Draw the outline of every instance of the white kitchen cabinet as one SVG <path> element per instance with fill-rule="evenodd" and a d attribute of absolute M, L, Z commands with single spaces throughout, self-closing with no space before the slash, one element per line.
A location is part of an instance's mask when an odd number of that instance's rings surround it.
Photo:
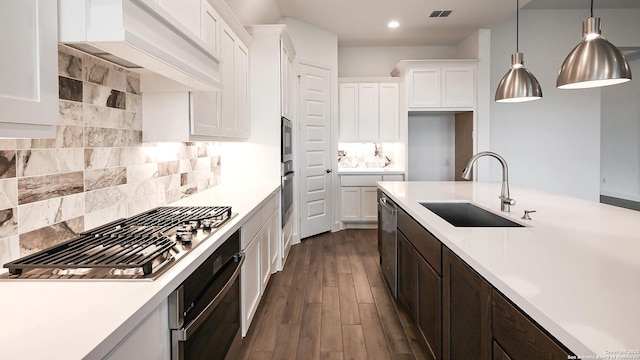
<path fill-rule="evenodd" d="M 56 136 L 56 125 L 59 117 L 58 108 L 58 71 L 57 2 L 48 0 L 16 1 L 0 0 L 0 32 L 7 36 L 2 36 L 0 43 L 3 49 L 0 55 L 0 114 L 0 137 L 25 138 L 52 138 Z"/>
<path fill-rule="evenodd" d="M 350 83 L 359 79 L 350 78 L 342 79 L 339 88 L 339 114 L 340 130 L 339 139 L 343 142 L 357 141 L 361 142 L 368 141 L 394 141 L 398 140 L 399 124 L 399 87 L 397 82 L 386 83 L 378 82 L 370 82 Z"/>
<path fill-rule="evenodd" d="M 282 257 L 280 249 L 280 239 L 281 237 L 278 230 L 279 229 L 278 218 L 278 212 L 274 211 L 271 216 L 269 220 L 269 244 L 271 263 L 270 269 L 272 274 L 276 272 L 283 266 L 280 263 L 280 258 Z"/>
<path fill-rule="evenodd" d="M 281 63 L 281 108 L 282 116 L 288 119 L 293 119 L 293 106 L 294 102 L 293 95 L 293 52 L 288 42 L 282 39 L 280 40 L 281 57 L 280 55 Z"/>
<path fill-rule="evenodd" d="M 249 135 L 249 54 L 247 46 L 251 38 L 223 2 L 213 1 L 214 7 L 207 0 L 203 0 L 202 11 L 199 15 L 203 25 L 199 34 L 207 46 L 207 50 L 220 57 L 220 82 L 224 91 L 198 92 L 175 91 L 171 92 L 144 92 L 142 99 L 143 111 L 143 141 L 196 141 L 219 140 L 247 140 Z"/>
<path fill-rule="evenodd" d="M 436 61 L 412 61 L 401 61 L 392 73 L 396 75 L 405 75 L 408 111 L 441 111 L 464 110 L 473 110 L 476 103 L 475 81 L 477 64 L 473 61 L 448 60 Z"/>
<path fill-rule="evenodd" d="M 373 222 L 377 222 L 377 190 L 376 181 L 404 181 L 404 174 L 375 174 L 373 175 L 340 175 L 341 213 L 341 220 L 346 223 Z"/>
<path fill-rule="evenodd" d="M 204 0 L 159 0 L 158 4 L 169 13 L 181 24 L 194 34 L 199 36 L 201 32 L 201 4 Z"/>
<path fill-rule="evenodd" d="M 272 245 L 272 238 L 280 239 L 280 233 L 277 224 L 277 215 L 279 211 L 279 196 L 275 194 L 265 201 L 261 207 L 255 210 L 254 214 L 245 223 L 242 227 L 241 236 L 241 247 L 246 255 L 241 272 L 241 290 L 242 336 L 246 335 L 269 280 L 271 274 L 277 270 L 278 264 L 271 261 L 274 256 L 279 260 L 280 254 L 278 242 Z"/>
<path fill-rule="evenodd" d="M 168 300 L 165 300 L 155 309 L 110 352 L 103 358 L 106 360 L 127 360 L 131 359 L 150 360 L 159 360 L 163 359 L 167 360 L 171 359 Z"/>

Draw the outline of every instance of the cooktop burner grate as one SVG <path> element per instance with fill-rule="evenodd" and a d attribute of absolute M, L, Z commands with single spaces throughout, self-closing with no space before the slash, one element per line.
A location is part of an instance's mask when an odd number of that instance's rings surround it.
<path fill-rule="evenodd" d="M 177 228 L 185 224 L 191 224 L 195 233 L 202 225 L 207 219 L 207 228 L 216 228 L 232 217 L 231 207 L 159 207 L 133 217 L 116 221 L 85 232 L 76 238 L 22 258 L 4 265 L 12 275 L 19 275 L 26 271 L 37 269 L 55 269 L 53 275 L 83 275 L 83 270 L 98 269 L 111 269 L 111 275 L 126 275 L 140 273 L 145 276 L 150 274 L 160 267 L 173 260 L 172 250 L 175 253 L 191 249 L 180 249 L 174 236 Z"/>

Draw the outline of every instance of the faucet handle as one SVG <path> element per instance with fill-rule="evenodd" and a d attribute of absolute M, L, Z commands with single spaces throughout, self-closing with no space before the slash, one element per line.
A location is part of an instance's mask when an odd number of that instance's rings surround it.
<path fill-rule="evenodd" d="M 529 215 L 530 213 L 534 213 L 537 211 L 535 210 L 524 210 L 524 214 L 521 218 L 521 219 L 526 220 L 532 220 L 530 216 Z"/>
<path fill-rule="evenodd" d="M 504 204 L 512 206 L 516 204 L 516 200 L 508 197 L 499 196 L 499 197 Z"/>

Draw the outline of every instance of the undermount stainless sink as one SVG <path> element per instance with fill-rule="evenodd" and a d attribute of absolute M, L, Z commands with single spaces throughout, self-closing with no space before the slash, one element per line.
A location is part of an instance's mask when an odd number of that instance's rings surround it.
<path fill-rule="evenodd" d="M 497 215 L 467 202 L 425 202 L 420 204 L 451 224 L 456 227 L 522 227 L 524 226 Z"/>

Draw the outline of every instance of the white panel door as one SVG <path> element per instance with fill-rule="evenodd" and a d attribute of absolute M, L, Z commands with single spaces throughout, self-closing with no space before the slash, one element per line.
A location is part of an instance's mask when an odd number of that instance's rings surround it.
<path fill-rule="evenodd" d="M 399 83 L 379 83 L 379 90 L 379 141 L 397 141 L 399 136 Z"/>
<path fill-rule="evenodd" d="M 474 97 L 475 95 L 475 73 L 473 65 L 449 65 L 442 67 L 442 107 L 466 107 L 473 108 L 475 101 Z"/>
<path fill-rule="evenodd" d="M 434 66 L 433 68 L 417 69 L 410 70 L 408 86 L 408 98 L 409 108 L 416 107 L 441 107 L 441 71 L 440 66 Z"/>
<path fill-rule="evenodd" d="M 341 220 L 346 222 L 353 221 L 361 221 L 361 194 L 360 187 L 341 187 Z"/>
<path fill-rule="evenodd" d="M 301 174 L 299 179 L 301 219 L 300 228 L 301 239 L 330 230 L 332 222 L 331 169 L 331 160 L 333 156 L 331 152 L 331 135 L 330 78 L 331 72 L 326 69 L 300 63 L 300 133 L 299 138 L 300 150 L 299 154 Z"/>
<path fill-rule="evenodd" d="M 260 293 L 263 294 L 265 290 L 270 277 L 271 272 L 270 249 L 269 250 L 270 242 L 269 236 L 270 234 L 270 222 L 266 222 L 263 226 L 258 235 L 256 239 L 260 241 L 260 254 L 261 284 L 261 288 Z"/>
<path fill-rule="evenodd" d="M 358 85 L 358 140 L 363 141 L 378 141 L 379 135 L 378 131 L 379 113 L 379 91 L 377 83 L 363 83 Z"/>
<path fill-rule="evenodd" d="M 364 221 L 377 221 L 377 187 L 362 187 L 361 190 L 361 219 Z"/>
<path fill-rule="evenodd" d="M 234 68 L 235 86 L 235 104 L 236 108 L 235 115 L 236 121 L 234 133 L 228 135 L 245 139 L 249 137 L 249 59 L 248 48 L 238 41 L 235 50 Z"/>
<path fill-rule="evenodd" d="M 358 140 L 358 83 L 345 83 L 339 85 L 339 139 L 342 141 Z"/>
<path fill-rule="evenodd" d="M 212 5 L 209 4 L 208 1 L 204 0 L 203 3 L 204 8 L 202 12 L 202 21 L 201 38 L 207 45 L 209 51 L 219 56 L 220 48 L 220 41 L 221 19 L 219 14 L 215 10 Z"/>
<path fill-rule="evenodd" d="M 246 336 L 248 329 L 257 309 L 261 295 L 260 245 L 259 235 L 257 235 L 244 250 L 245 258 L 241 271 L 241 293 L 242 305 L 241 309 L 242 313 L 242 337 Z"/>
<path fill-rule="evenodd" d="M 221 110 L 223 130 L 224 135 L 236 133 L 236 108 L 235 85 L 234 67 L 236 52 L 236 40 L 234 35 L 230 28 L 224 23 L 222 23 L 220 35 L 220 53 L 221 57 L 220 72 L 221 83 L 224 89 L 221 94 L 222 106 Z"/>
<path fill-rule="evenodd" d="M 0 0 L 0 44 L 2 48 L 0 55 L 0 122 L 5 123 L 56 125 L 59 117 L 58 106 L 58 54 L 57 31 L 57 2 L 48 0 Z M 0 131 L 6 136 L 11 133 L 1 126 Z M 46 134 L 55 137 L 55 128 L 53 132 Z"/>

